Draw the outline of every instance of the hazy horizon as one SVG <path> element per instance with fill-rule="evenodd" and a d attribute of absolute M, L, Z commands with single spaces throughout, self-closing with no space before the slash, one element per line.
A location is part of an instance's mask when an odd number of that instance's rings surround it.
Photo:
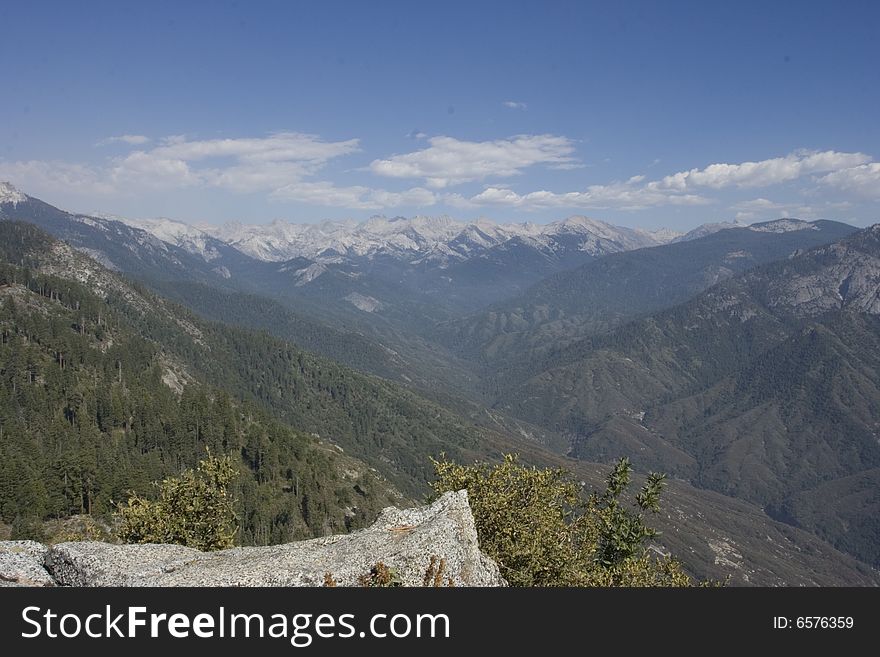
<path fill-rule="evenodd" d="M 201 220 L 192 220 L 162 215 L 152 216 L 134 216 L 100 211 L 61 207 L 44 198 L 39 199 L 73 214 L 129 221 L 134 223 L 164 221 L 182 223 L 206 232 L 228 225 L 237 225 L 257 227 L 281 223 L 296 225 L 345 224 L 360 225 L 373 220 L 393 220 L 435 219 L 446 218 L 459 223 L 470 225 L 486 221 L 500 225 L 512 225 L 533 224 L 539 226 L 563 222 L 576 218 L 586 218 L 619 227 L 656 232 L 668 231 L 682 235 L 703 225 L 726 223 L 733 225 L 746 226 L 786 219 L 809 221 L 827 220 L 840 222 L 859 227 L 857 222 L 828 217 L 806 219 L 781 213 L 776 217 L 753 219 L 735 218 L 730 220 L 706 221 L 682 228 L 673 228 L 664 225 L 654 226 L 643 226 L 636 223 L 618 223 L 606 220 L 594 214 L 572 212 L 543 220 L 524 218 L 494 218 L 484 215 L 470 216 L 447 213 L 423 213 L 408 215 L 379 213 L 360 218 L 348 217 L 327 217 L 314 220 L 298 220 L 294 218 L 278 217 L 268 218 L 261 221 L 250 221 L 246 218 L 232 219 L 216 222 Z M 0 184 L 4 183 L 12 185 L 19 192 L 33 196 L 9 181 L 0 180 Z M 879 222 L 868 219 L 863 226 L 869 226 Z"/>

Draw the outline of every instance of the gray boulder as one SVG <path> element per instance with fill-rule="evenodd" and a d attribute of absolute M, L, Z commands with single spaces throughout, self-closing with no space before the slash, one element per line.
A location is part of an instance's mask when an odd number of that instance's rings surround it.
<path fill-rule="evenodd" d="M 0 586 L 54 586 L 54 580 L 44 567 L 44 560 L 48 547 L 33 541 L 0 541 Z"/>
<path fill-rule="evenodd" d="M 120 545 L 98 542 L 65 542 L 49 548 L 44 560 L 46 568 L 53 576 L 57 585 L 98 587 L 107 586 L 152 586 L 154 579 L 181 566 L 186 563 L 201 558 L 205 553 L 184 546 L 159 544 Z"/>
<path fill-rule="evenodd" d="M 328 572 L 339 586 L 357 586 L 358 579 L 379 562 L 393 569 L 403 586 L 422 586 L 432 556 L 445 559 L 444 582 L 449 577 L 455 586 L 505 586 L 496 564 L 480 552 L 475 525 L 465 490 L 447 493 L 429 506 L 403 510 L 387 507 L 371 527 L 354 533 L 268 547 L 243 547 L 207 553 L 175 545 L 116 545 L 94 542 L 61 543 L 51 548 L 45 556 L 46 567 L 59 585 L 72 586 L 322 586 Z"/>

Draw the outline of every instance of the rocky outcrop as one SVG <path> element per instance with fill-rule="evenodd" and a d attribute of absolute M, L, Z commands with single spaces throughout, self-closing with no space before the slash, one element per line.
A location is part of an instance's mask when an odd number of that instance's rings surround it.
<path fill-rule="evenodd" d="M 42 544 L 32 541 L 2 541 L 0 545 L 0 586 L 54 586 L 54 581 L 44 567 L 44 561 L 48 548 Z"/>
<path fill-rule="evenodd" d="M 432 556 L 445 560 L 444 581 L 449 578 L 455 586 L 505 586 L 496 564 L 480 552 L 473 518 L 465 490 L 446 494 L 429 506 L 403 510 L 387 507 L 371 527 L 354 533 L 266 547 L 244 547 L 208 553 L 176 545 L 118 545 L 95 542 L 76 542 L 62 543 L 49 548 L 30 542 L 0 542 L 0 571 L 8 581 L 24 585 L 99 586 L 322 586 L 328 572 L 339 586 L 356 586 L 359 578 L 380 562 L 393 569 L 402 586 L 422 586 Z M 17 554 L 12 552 L 15 545 L 22 546 Z"/>

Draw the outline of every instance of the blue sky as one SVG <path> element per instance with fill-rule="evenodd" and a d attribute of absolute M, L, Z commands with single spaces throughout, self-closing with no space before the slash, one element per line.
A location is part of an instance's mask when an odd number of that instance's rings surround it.
<path fill-rule="evenodd" d="M 547 221 L 578 213 L 629 226 L 688 228 L 707 221 L 772 219 L 781 216 L 840 219 L 861 225 L 880 221 L 880 56 L 880 2 L 313 2 L 30 2 L 1 4 L 0 179 L 64 208 L 141 217 L 167 216 L 195 222 L 360 219 L 373 215 L 449 214 L 464 219 L 484 216 L 503 221 Z"/>

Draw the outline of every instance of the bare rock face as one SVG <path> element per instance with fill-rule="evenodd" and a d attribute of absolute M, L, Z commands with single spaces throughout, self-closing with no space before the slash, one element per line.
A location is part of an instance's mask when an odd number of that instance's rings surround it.
<path fill-rule="evenodd" d="M 63 543 L 50 548 L 44 558 L 45 568 L 60 586 L 322 586 L 328 572 L 339 586 L 357 586 L 359 578 L 380 562 L 393 569 L 402 586 L 422 586 L 432 556 L 445 560 L 444 583 L 448 577 L 455 586 L 505 586 L 496 564 L 480 552 L 473 518 L 465 491 L 447 493 L 431 505 L 407 510 L 386 508 L 371 527 L 348 535 L 339 535 L 288 544 L 263 547 L 243 547 L 208 553 L 175 545 L 117 545 L 94 542 Z"/>
<path fill-rule="evenodd" d="M 813 251 L 813 267 L 805 271 L 792 271 L 778 281 L 772 283 L 768 292 L 771 306 L 788 306 L 801 316 L 816 316 L 832 310 L 845 309 L 880 316 L 880 223 L 856 234 L 850 238 Z"/>
<path fill-rule="evenodd" d="M 0 545 L 0 586 L 54 586 L 54 581 L 44 567 L 44 558 L 48 550 L 46 546 L 33 541 L 2 541 Z"/>
<path fill-rule="evenodd" d="M 45 557 L 45 566 L 53 576 L 57 585 L 97 587 L 106 586 L 154 586 L 153 580 L 187 562 L 200 558 L 204 554 L 197 550 L 177 545 L 152 544 L 134 545 L 120 545 L 98 542 L 68 542 L 55 545 L 49 549 Z"/>

